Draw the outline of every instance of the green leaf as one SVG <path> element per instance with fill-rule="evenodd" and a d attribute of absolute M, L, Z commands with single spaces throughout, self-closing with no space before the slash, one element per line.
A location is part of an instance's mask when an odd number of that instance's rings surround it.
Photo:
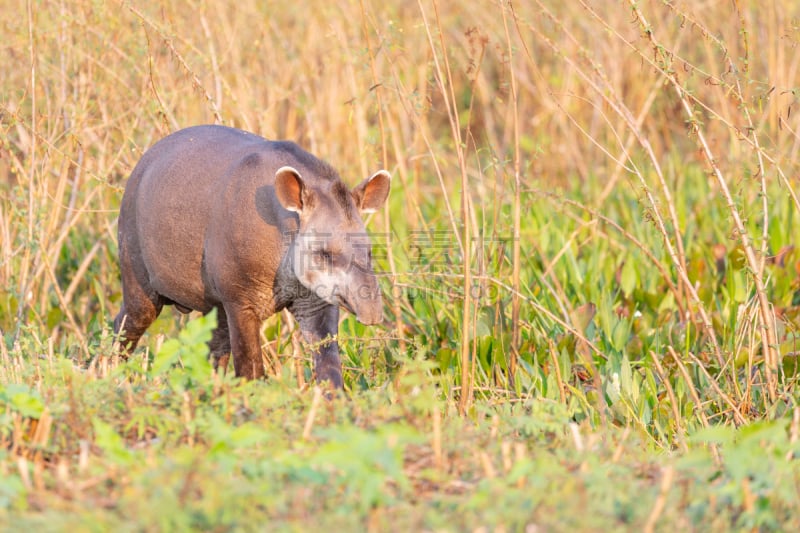
<path fill-rule="evenodd" d="M 255 424 L 251 423 L 246 423 L 236 428 L 229 435 L 230 443 L 233 447 L 250 447 L 267 441 L 271 436 L 271 434 Z"/>
<path fill-rule="evenodd" d="M 626 295 L 630 296 L 637 285 L 638 281 L 638 274 L 633 261 L 629 258 L 624 264 L 622 268 L 620 280 L 621 288 Z"/>
<path fill-rule="evenodd" d="M 130 464 L 134 458 L 132 452 L 128 450 L 122 437 L 116 433 L 112 426 L 98 419 L 94 419 L 92 422 L 94 430 L 96 445 L 101 448 L 107 457 L 114 462 L 123 465 Z"/>
<path fill-rule="evenodd" d="M 41 415 L 45 406 L 38 392 L 26 385 L 18 384 L 9 384 L 4 389 L 0 389 L 0 400 L 8 405 L 14 410 L 27 417 L 38 419 Z"/>
<path fill-rule="evenodd" d="M 151 372 L 155 376 L 162 374 L 171 368 L 178 360 L 181 347 L 181 343 L 176 339 L 169 339 L 162 344 L 161 348 L 155 357 L 154 363 Z"/>
<path fill-rule="evenodd" d="M 170 382 L 175 388 L 184 389 L 193 383 L 207 383 L 212 373 L 212 365 L 208 359 L 209 353 L 208 343 L 211 339 L 217 324 L 215 308 L 210 313 L 188 322 L 186 326 L 179 334 L 178 339 L 169 339 L 162 346 L 155 358 L 152 370 L 152 375 L 161 375 L 170 372 Z M 175 368 L 179 362 L 182 368 Z"/>
<path fill-rule="evenodd" d="M 622 357 L 619 379 L 620 387 L 622 393 L 626 398 L 630 398 L 633 387 L 632 378 L 632 372 L 630 362 L 627 357 Z"/>
<path fill-rule="evenodd" d="M 728 273 L 729 293 L 732 300 L 737 303 L 743 303 L 747 298 L 747 287 L 746 272 L 743 270 L 735 270 Z"/>
<path fill-rule="evenodd" d="M 24 506 L 25 500 L 25 487 L 20 478 L 14 474 L 9 475 L 7 474 L 0 478 L 0 509 L 7 509 L 16 506 Z M 0 460 L 6 459 L 0 455 Z"/>
<path fill-rule="evenodd" d="M 616 350 L 620 352 L 623 350 L 630 337 L 631 323 L 626 319 L 615 319 L 616 323 L 613 329 L 611 340 L 612 347 Z"/>
<path fill-rule="evenodd" d="M 717 425 L 718 426 L 710 426 L 699 430 L 689 437 L 688 441 L 692 443 L 705 443 L 727 444 L 733 442 L 736 431 L 734 427 Z"/>

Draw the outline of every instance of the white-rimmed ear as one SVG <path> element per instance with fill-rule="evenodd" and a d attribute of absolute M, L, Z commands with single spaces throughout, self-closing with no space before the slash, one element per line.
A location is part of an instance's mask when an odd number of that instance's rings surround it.
<path fill-rule="evenodd" d="M 307 194 L 305 185 L 298 171 L 290 166 L 283 166 L 276 172 L 275 179 L 275 194 L 280 204 L 286 209 L 294 212 L 301 213 L 306 206 Z"/>
<path fill-rule="evenodd" d="M 382 206 L 386 200 L 390 190 L 391 176 L 387 170 L 379 170 L 372 175 L 357 186 L 351 191 L 357 207 L 363 214 L 372 213 Z"/>

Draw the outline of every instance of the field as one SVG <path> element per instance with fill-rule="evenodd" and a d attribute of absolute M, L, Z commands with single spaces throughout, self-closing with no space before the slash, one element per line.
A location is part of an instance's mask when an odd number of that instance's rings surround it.
<path fill-rule="evenodd" d="M 800 415 L 798 373 L 800 350 L 800 51 L 800 4 L 794 1 L 574 1 L 265 2 L 243 1 L 106 2 L 83 0 L 3 0 L 0 8 L 0 530 L 63 531 L 305 530 L 432 531 L 790 531 L 800 529 Z M 384 325 L 365 327 L 344 312 L 339 333 L 346 392 L 330 399 L 314 384 L 312 363 L 285 313 L 267 320 L 262 333 L 267 379 L 248 383 L 212 370 L 205 345 L 216 318 L 165 310 L 129 360 L 116 357 L 111 323 L 121 304 L 115 221 L 126 179 L 144 150 L 172 131 L 199 123 L 220 123 L 299 143 L 337 168 L 350 186 L 382 167 L 394 175 L 389 204 L 368 221 L 385 297 Z"/>

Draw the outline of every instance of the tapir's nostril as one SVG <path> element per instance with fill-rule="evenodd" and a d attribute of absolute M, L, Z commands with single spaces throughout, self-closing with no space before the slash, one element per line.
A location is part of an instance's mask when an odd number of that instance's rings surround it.
<path fill-rule="evenodd" d="M 382 315 L 382 310 L 374 310 L 367 313 L 362 313 L 357 316 L 358 321 L 366 325 L 375 325 L 381 323 L 383 318 Z"/>

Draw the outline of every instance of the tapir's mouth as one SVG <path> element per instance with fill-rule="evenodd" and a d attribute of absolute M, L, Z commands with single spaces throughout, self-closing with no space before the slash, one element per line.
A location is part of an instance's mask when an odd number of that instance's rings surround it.
<path fill-rule="evenodd" d="M 337 295 L 337 298 L 340 305 L 346 310 L 350 313 L 357 316 L 358 314 L 350 303 L 341 295 Z"/>
<path fill-rule="evenodd" d="M 365 307 L 363 305 L 361 312 L 357 311 L 348 300 L 340 295 L 338 295 L 337 298 L 340 305 L 346 310 L 355 316 L 358 321 L 366 325 L 372 325 L 380 323 L 382 319 L 381 306 L 379 305 L 374 309 L 370 306 Z"/>

